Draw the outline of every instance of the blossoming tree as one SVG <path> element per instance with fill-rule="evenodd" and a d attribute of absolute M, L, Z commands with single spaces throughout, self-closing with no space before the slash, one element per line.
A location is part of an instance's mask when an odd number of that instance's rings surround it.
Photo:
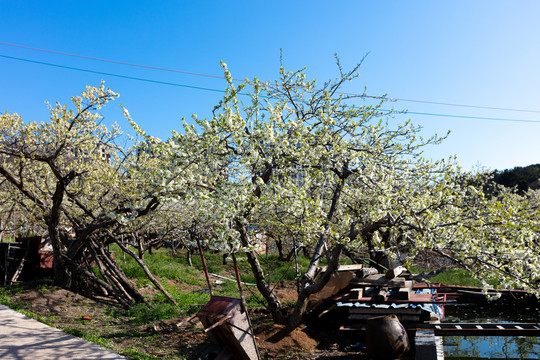
<path fill-rule="evenodd" d="M 307 308 L 309 296 L 321 290 L 337 267 L 342 250 L 367 247 L 392 253 L 397 246 L 408 245 L 412 257 L 417 249 L 430 248 L 453 256 L 464 265 L 483 273 L 494 274 L 493 268 L 513 274 L 512 261 L 506 260 L 504 270 L 500 265 L 501 251 L 514 260 L 516 256 L 512 251 L 516 239 L 510 238 L 524 223 L 503 225 L 501 220 L 493 221 L 494 210 L 513 212 L 521 203 L 512 203 L 509 198 L 487 198 L 472 185 L 463 185 L 463 175 L 453 160 L 429 161 L 421 156 L 425 146 L 438 144 L 443 138 L 436 136 L 425 139 L 420 136 L 420 129 L 409 122 L 398 124 L 381 109 L 382 103 L 357 105 L 355 97 L 337 92 L 343 84 L 357 77 L 358 66 L 349 72 L 343 72 L 338 60 L 340 75 L 336 80 L 319 85 L 314 81 L 308 81 L 302 71 L 290 72 L 281 69 L 279 81 L 263 83 L 257 79 L 236 86 L 224 63 L 225 75 L 229 85 L 222 101 L 214 109 L 214 115 L 210 120 L 194 118 L 195 124 L 184 124 L 184 130 L 174 135 L 172 141 L 176 147 L 173 162 L 178 166 L 193 166 L 197 168 L 190 180 L 193 196 L 212 205 L 211 210 L 206 209 L 205 217 L 213 220 L 219 236 L 213 243 L 215 247 L 227 251 L 245 251 L 260 292 L 265 298 L 276 321 L 295 325 L 301 322 Z M 303 273 L 297 302 L 292 312 L 287 311 L 266 280 L 264 271 L 254 251 L 258 233 L 271 233 L 275 236 L 297 234 L 311 250 L 311 262 Z M 497 244 L 500 226 L 506 227 L 508 242 Z M 320 261 L 325 256 L 328 264 L 322 276 L 315 276 Z M 536 268 L 537 255 L 528 252 L 527 269 Z M 530 227 L 526 235 L 537 237 Z M 528 275 L 521 271 L 514 279 Z M 500 213 L 501 219 L 510 215 Z"/>
<path fill-rule="evenodd" d="M 171 189 L 171 182 L 164 186 L 164 179 L 168 176 L 167 167 L 162 164 L 160 153 L 164 147 L 145 138 L 141 141 L 132 138 L 133 146 L 125 148 L 118 144 L 122 134 L 116 125 L 109 129 L 101 123 L 101 115 L 96 111 L 119 95 L 102 86 L 96 87 L 87 87 L 81 96 L 72 97 L 73 109 L 61 104 L 50 106 L 50 120 L 41 122 L 25 122 L 17 113 L 0 115 L 0 174 L 2 190 L 11 194 L 10 201 L 28 221 L 37 220 L 45 226 L 53 248 L 55 280 L 59 285 L 80 290 L 96 288 L 118 300 L 125 307 L 132 303 L 146 301 L 125 275 L 107 250 L 107 244 L 116 243 L 138 261 L 154 284 L 174 302 L 159 282 L 153 277 L 144 264 L 121 240 L 121 235 L 125 234 L 137 220 L 148 216 L 159 207 L 166 192 Z M 180 177 L 175 176 L 175 184 L 180 184 Z M 154 155 L 150 155 L 149 147 Z"/>

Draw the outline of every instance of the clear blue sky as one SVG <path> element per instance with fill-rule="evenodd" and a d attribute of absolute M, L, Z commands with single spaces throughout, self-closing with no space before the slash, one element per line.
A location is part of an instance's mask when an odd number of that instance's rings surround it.
<path fill-rule="evenodd" d="M 281 47 L 286 68 L 293 69 L 306 66 L 309 77 L 324 81 L 337 75 L 333 54 L 338 53 L 347 68 L 369 53 L 361 69 L 362 76 L 345 90 L 361 93 L 366 85 L 368 94 L 417 100 L 537 111 L 526 112 L 460 107 L 400 101 L 392 104 L 396 108 L 416 112 L 503 119 L 530 120 L 534 122 L 504 121 L 409 114 L 397 116 L 390 121 L 402 122 L 407 118 L 424 127 L 424 134 L 452 132 L 445 144 L 428 150 L 427 156 L 437 158 L 457 154 L 461 165 L 468 171 L 478 164 L 491 169 L 502 169 L 540 163 L 540 20 L 540 2 L 536 1 L 308 1 L 0 1 L 0 42 L 118 61 L 220 76 L 219 60 L 224 60 L 236 78 L 258 77 L 264 80 L 277 78 Z M 226 86 L 223 80 L 147 69 L 66 56 L 0 44 L 0 98 L 0 111 L 17 112 L 27 120 L 46 120 L 48 113 L 44 101 L 66 103 L 87 84 L 98 85 L 103 78 L 107 85 L 121 94 L 120 99 L 107 107 L 105 122 L 110 123 L 116 120 L 123 127 L 127 126 L 121 115 L 119 103 L 127 107 L 133 118 L 150 134 L 163 139 L 168 138 L 171 130 L 180 128 L 180 119 L 195 113 L 202 117 L 208 116 L 220 97 L 219 93 L 82 72 L 12 59 L 5 56 L 134 77 L 221 90 Z"/>

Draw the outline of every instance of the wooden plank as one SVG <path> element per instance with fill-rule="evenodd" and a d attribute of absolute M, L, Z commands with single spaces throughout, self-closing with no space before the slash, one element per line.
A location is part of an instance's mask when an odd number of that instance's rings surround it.
<path fill-rule="evenodd" d="M 374 268 L 362 268 L 361 271 L 358 271 L 357 274 L 363 278 L 368 276 L 371 275 L 378 274 L 378 270 Z"/>
<path fill-rule="evenodd" d="M 330 278 L 324 287 L 318 292 L 310 295 L 310 301 L 315 302 L 323 301 L 337 294 L 342 290 L 348 287 L 351 281 L 355 276 L 354 272 L 350 271 L 343 271 L 341 272 L 337 272 L 330 275 Z"/>
<path fill-rule="evenodd" d="M 353 299 L 359 299 L 363 297 L 363 294 L 364 288 L 353 288 L 355 289 L 351 289 L 350 294 L 350 298 Z"/>
<path fill-rule="evenodd" d="M 15 272 L 10 281 L 11 285 L 12 284 L 17 281 L 24 267 L 24 265 L 28 256 L 29 252 L 29 247 L 27 247 L 24 255 L 20 261 L 20 262 Z M 7 268 L 6 271 L 7 273 Z"/>
<path fill-rule="evenodd" d="M 408 270 L 406 268 L 402 266 L 398 266 L 393 269 L 388 270 L 385 275 L 385 277 L 389 279 L 393 279 L 399 276 L 404 272 Z"/>
<path fill-rule="evenodd" d="M 426 303 L 430 303 L 432 299 L 432 294 L 411 294 L 410 299 L 412 301 Z"/>
<path fill-rule="evenodd" d="M 539 324 L 533 323 L 522 323 L 506 324 L 502 325 L 494 323 L 463 323 L 459 324 L 445 323 L 434 324 L 422 323 L 417 321 L 403 320 L 398 314 L 398 318 L 403 322 L 405 327 L 408 332 L 426 330 L 433 331 L 436 337 L 445 336 L 527 336 L 540 337 L 540 331 Z M 357 323 L 351 323 L 348 330 L 365 331 L 365 327 Z M 364 321 L 371 315 L 364 314 Z M 477 328 L 477 325 L 480 325 L 482 329 Z M 404 317 L 409 315 L 401 315 Z M 516 326 L 520 328 L 519 330 Z"/>
<path fill-rule="evenodd" d="M 397 299 L 404 300 L 409 300 L 410 298 L 411 293 L 411 289 L 406 287 L 402 287 L 401 289 L 400 287 L 397 293 Z"/>
<path fill-rule="evenodd" d="M 457 324 L 443 323 L 439 325 L 431 327 L 437 336 L 536 336 L 540 336 L 540 329 L 536 328 L 535 324 L 527 323 L 502 324 L 492 323 L 465 323 Z M 421 324 L 419 328 L 426 329 L 430 329 L 429 324 Z"/>
<path fill-rule="evenodd" d="M 362 264 L 349 264 L 345 265 L 339 265 L 337 271 L 355 271 L 360 270 L 364 268 L 364 265 Z"/>
<path fill-rule="evenodd" d="M 364 266 L 363 264 L 346 264 L 344 265 L 339 265 L 338 269 L 335 271 L 356 271 L 361 270 L 365 267 Z M 319 267 L 317 271 L 324 272 L 326 271 L 327 267 L 325 266 L 321 267 Z"/>
<path fill-rule="evenodd" d="M 373 275 L 369 275 L 363 278 L 362 281 L 372 284 L 378 284 L 382 282 L 383 283 L 387 281 L 384 274 L 371 274 Z"/>
<path fill-rule="evenodd" d="M 395 288 L 406 287 L 412 287 L 412 281 L 408 281 L 401 277 L 393 278 L 395 279 L 390 279 L 386 278 L 383 274 L 378 274 L 376 275 L 370 275 L 364 278 L 351 281 L 351 285 L 356 287 L 365 286 L 378 286 Z"/>
<path fill-rule="evenodd" d="M 376 302 L 383 302 L 385 301 L 388 294 L 386 290 L 382 289 L 378 289 L 380 290 L 376 294 L 372 296 L 372 300 Z"/>

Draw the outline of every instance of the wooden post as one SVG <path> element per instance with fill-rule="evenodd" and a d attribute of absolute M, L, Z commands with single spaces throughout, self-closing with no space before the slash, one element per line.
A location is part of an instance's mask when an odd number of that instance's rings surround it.
<path fill-rule="evenodd" d="M 203 252 L 199 239 L 197 237 L 197 242 L 200 255 L 204 271 L 207 283 L 209 290 L 210 295 L 213 296 L 213 294 L 210 280 L 208 270 Z"/>

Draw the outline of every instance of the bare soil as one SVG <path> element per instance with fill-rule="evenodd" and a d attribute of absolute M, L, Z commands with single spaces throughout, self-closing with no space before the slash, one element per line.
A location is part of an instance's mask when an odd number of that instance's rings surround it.
<path fill-rule="evenodd" d="M 201 324 L 196 318 L 189 320 L 189 314 L 183 317 L 158 321 L 150 324 L 140 325 L 135 324 L 128 318 L 120 316 L 114 312 L 115 304 L 101 298 L 91 299 L 58 287 L 34 285 L 13 294 L 9 294 L 11 303 L 18 307 L 36 314 L 37 318 L 74 335 L 86 334 L 131 359 L 195 359 L 207 348 L 212 345 Z M 369 359 L 359 347 L 358 341 L 353 338 L 345 338 L 336 331 L 315 326 L 302 326 L 291 331 L 280 325 L 274 325 L 265 308 L 251 309 L 250 314 L 260 354 L 263 359 Z M 285 284 L 278 290 L 282 296 L 291 300 L 295 299 L 294 287 L 289 284 Z"/>

